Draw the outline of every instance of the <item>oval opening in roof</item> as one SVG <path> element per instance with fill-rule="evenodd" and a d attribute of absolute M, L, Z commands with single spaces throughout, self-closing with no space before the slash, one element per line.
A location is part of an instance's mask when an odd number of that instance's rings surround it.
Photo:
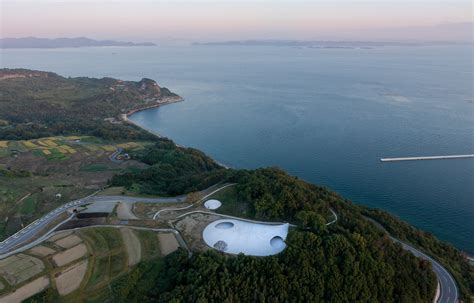
<path fill-rule="evenodd" d="M 217 224 L 216 223 L 215 228 L 220 229 L 229 229 L 233 227 L 234 227 L 234 223 L 230 222 L 221 222 Z"/>
<path fill-rule="evenodd" d="M 204 205 L 207 209 L 213 210 L 218 208 L 223 204 L 219 201 L 214 199 L 212 199 L 205 202 Z"/>
<path fill-rule="evenodd" d="M 274 236 L 270 241 L 270 245 L 274 248 L 279 249 L 283 249 L 285 246 L 285 244 L 283 240 L 280 236 Z"/>

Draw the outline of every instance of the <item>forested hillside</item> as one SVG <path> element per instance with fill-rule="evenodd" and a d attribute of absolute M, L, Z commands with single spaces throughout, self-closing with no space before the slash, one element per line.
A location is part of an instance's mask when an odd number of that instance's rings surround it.
<path fill-rule="evenodd" d="M 118 122 L 119 115 L 133 109 L 147 106 L 171 98 L 180 98 L 167 89 L 159 87 L 153 80 L 143 79 L 138 82 L 123 81 L 110 78 L 95 79 L 83 77 L 79 78 L 65 78 L 53 73 L 15 69 L 0 69 L 0 139 L 11 140 L 27 139 L 69 134 L 80 135 L 90 135 L 110 139 L 149 139 L 154 137 L 132 125 L 110 122 Z"/>
<path fill-rule="evenodd" d="M 430 302 L 434 296 L 436 280 L 429 263 L 418 259 L 395 244 L 371 223 L 364 219 L 356 208 L 338 196 L 322 188 L 309 184 L 290 176 L 278 169 L 260 169 L 255 171 L 236 172 L 230 179 L 240 182 L 237 188 L 240 195 L 249 199 L 259 219 L 285 218 L 302 226 L 291 230 L 286 241 L 288 247 L 279 255 L 262 258 L 242 256 L 231 257 L 212 251 L 194 254 L 189 260 L 184 253 L 174 255 L 166 260 L 163 268 L 156 272 L 153 264 L 144 264 L 115 284 L 118 302 L 142 301 L 177 302 L 286 302 L 290 301 L 307 302 Z M 335 225 L 326 226 L 324 216 L 329 206 L 336 208 L 340 218 Z M 141 283 L 150 283 L 158 286 L 152 289 L 140 288 Z M 306 213 L 311 218 L 303 227 L 302 213 Z"/>

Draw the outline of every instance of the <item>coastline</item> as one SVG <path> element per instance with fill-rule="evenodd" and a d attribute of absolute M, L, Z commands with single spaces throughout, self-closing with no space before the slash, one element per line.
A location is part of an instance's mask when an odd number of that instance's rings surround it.
<path fill-rule="evenodd" d="M 125 123 L 129 123 L 147 131 L 160 138 L 163 137 L 159 134 L 145 128 L 129 119 L 130 116 L 138 112 L 160 107 L 166 105 L 185 101 L 185 99 L 178 95 L 177 97 L 173 97 L 165 98 L 162 102 L 156 103 L 152 105 L 147 106 L 133 109 L 125 113 L 120 115 L 120 119 Z M 211 159 L 220 166 L 226 169 L 231 169 L 232 167 L 226 165 L 220 162 L 213 158 Z M 185 146 L 181 146 L 175 142 L 174 143 L 177 147 L 186 148 Z"/>
<path fill-rule="evenodd" d="M 185 98 L 181 97 L 181 96 L 177 95 L 177 97 L 164 98 L 162 102 L 156 103 L 152 105 L 147 106 L 133 109 L 124 114 L 121 114 L 122 122 L 130 123 L 138 127 L 147 131 L 160 138 L 163 138 L 163 136 L 136 123 L 129 119 L 129 115 L 130 116 L 138 112 L 161 107 L 161 106 L 175 103 L 185 101 Z M 474 255 L 462 250 L 450 242 L 447 242 L 452 246 L 466 254 L 467 256 L 466 258 L 469 263 L 474 266 Z M 222 167 L 226 169 L 230 169 L 235 168 L 224 164 L 211 157 L 210 158 L 217 164 Z M 173 141 L 177 147 L 186 148 L 186 146 L 182 146 Z M 367 206 L 364 204 L 360 203 L 360 205 Z M 409 224 L 412 226 L 414 225 Z"/>
<path fill-rule="evenodd" d="M 120 115 L 120 119 L 124 122 L 133 124 L 141 128 L 144 128 L 139 125 L 138 125 L 129 119 L 129 115 L 130 116 L 138 112 L 154 108 L 157 108 L 161 106 L 170 104 L 184 101 L 186 99 L 178 95 L 175 97 L 169 97 L 163 98 L 161 102 L 154 103 L 154 104 L 142 107 L 132 109 L 125 113 Z"/>

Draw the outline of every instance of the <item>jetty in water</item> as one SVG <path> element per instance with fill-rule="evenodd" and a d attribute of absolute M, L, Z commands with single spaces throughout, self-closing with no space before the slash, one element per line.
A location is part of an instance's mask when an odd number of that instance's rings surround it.
<path fill-rule="evenodd" d="M 408 157 L 392 158 L 381 158 L 380 161 L 383 162 L 390 162 L 405 161 L 409 161 L 430 160 L 434 160 L 451 159 L 470 158 L 474 158 L 474 154 L 466 154 L 464 155 L 455 155 L 435 156 Z"/>

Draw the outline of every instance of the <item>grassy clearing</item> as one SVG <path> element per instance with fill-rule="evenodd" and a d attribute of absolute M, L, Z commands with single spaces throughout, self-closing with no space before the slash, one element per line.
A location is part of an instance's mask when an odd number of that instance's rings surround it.
<path fill-rule="evenodd" d="M 101 146 L 102 149 L 108 152 L 115 152 L 117 148 L 115 146 L 111 145 L 105 145 Z"/>
<path fill-rule="evenodd" d="M 237 192 L 236 186 L 232 186 L 224 189 L 212 195 L 209 199 L 216 199 L 222 202 L 222 206 L 216 210 L 217 213 L 248 218 L 253 218 L 254 216 L 253 211 L 252 213 L 251 206 L 247 202 L 239 200 Z"/>
<path fill-rule="evenodd" d="M 68 159 L 68 156 L 67 156 L 61 152 L 56 148 L 53 148 L 49 150 L 51 153 L 50 155 L 46 155 L 46 157 L 48 160 L 49 161 L 63 161 Z"/>
<path fill-rule="evenodd" d="M 92 264 L 93 268 L 92 273 L 88 281 L 87 282 L 86 288 L 91 289 L 95 289 L 101 286 L 100 284 L 108 281 L 109 277 L 108 273 L 109 265 L 109 256 L 102 256 L 104 257 L 95 258 L 93 263 Z"/>
<path fill-rule="evenodd" d="M 127 255 L 125 251 L 124 250 L 120 250 L 119 252 L 113 255 L 111 255 L 110 260 L 110 264 L 109 269 L 111 279 L 112 278 L 116 277 L 124 271 L 124 269 L 128 266 L 127 261 Z"/>
<path fill-rule="evenodd" d="M 88 242 L 93 249 L 92 253 L 96 256 L 103 256 L 108 254 L 108 245 L 106 240 L 100 233 L 96 233 L 94 229 L 84 229 L 79 232 L 80 236 Z"/>
<path fill-rule="evenodd" d="M 156 233 L 152 231 L 141 230 L 137 230 L 136 233 L 139 239 L 142 244 L 142 260 L 146 260 L 150 259 L 155 258 L 161 255 L 159 244 L 158 237 Z"/>
<path fill-rule="evenodd" d="M 80 169 L 80 171 L 91 172 L 95 172 L 106 171 L 110 169 L 107 165 L 98 163 L 96 164 L 91 164 L 83 166 Z"/>
<path fill-rule="evenodd" d="M 99 232 L 107 242 L 108 247 L 110 251 L 121 249 L 123 248 L 122 238 L 119 231 L 115 228 L 101 228 L 97 230 L 98 234 Z"/>
<path fill-rule="evenodd" d="M 23 200 L 20 210 L 21 214 L 26 215 L 30 215 L 34 213 L 36 209 L 38 195 L 36 194 L 34 194 Z"/>
<path fill-rule="evenodd" d="M 125 192 L 126 194 L 126 189 L 123 187 L 109 187 L 99 193 L 98 195 L 123 195 Z"/>

